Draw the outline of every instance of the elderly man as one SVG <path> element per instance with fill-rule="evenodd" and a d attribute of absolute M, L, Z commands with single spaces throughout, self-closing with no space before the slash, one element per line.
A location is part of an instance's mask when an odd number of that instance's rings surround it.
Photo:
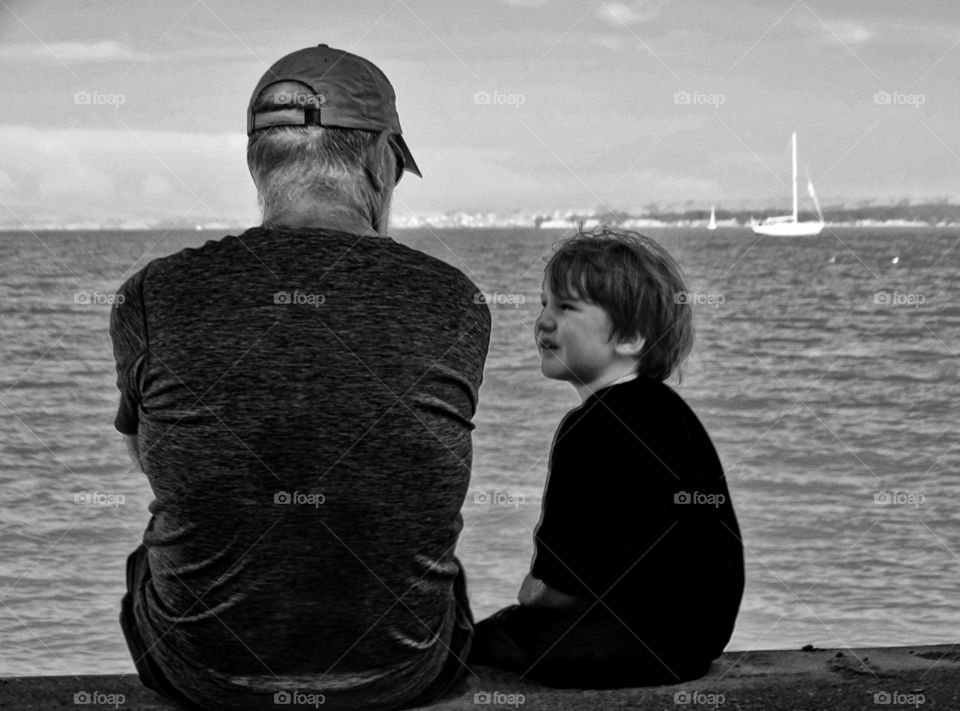
<path fill-rule="evenodd" d="M 471 430 L 490 333 L 490 315 L 474 284 L 456 268 L 391 240 L 386 234 L 392 190 L 405 171 L 421 175 L 401 134 L 393 89 L 379 69 L 363 58 L 322 45 L 289 54 L 271 67 L 256 86 L 247 111 L 248 162 L 263 211 L 262 226 L 151 262 L 124 283 L 110 321 L 121 397 L 116 423 L 156 495 L 142 545 L 129 558 L 121 624 L 143 683 L 188 706 L 211 709 L 267 708 L 273 704 L 385 710 L 427 703 L 443 694 L 461 678 L 474 631 L 463 571 L 454 553 L 471 466 Z"/>

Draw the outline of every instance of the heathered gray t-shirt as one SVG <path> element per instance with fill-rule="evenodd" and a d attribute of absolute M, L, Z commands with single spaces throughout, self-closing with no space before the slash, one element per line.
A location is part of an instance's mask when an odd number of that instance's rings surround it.
<path fill-rule="evenodd" d="M 153 261 L 123 284 L 110 323 L 122 400 L 115 424 L 120 433 L 139 435 L 143 467 L 155 495 L 145 537 L 153 579 L 134 597 L 134 615 L 152 655 L 174 686 L 210 708 L 271 707 L 275 691 L 324 695 L 325 708 L 390 706 L 413 698 L 435 678 L 447 656 L 455 610 L 452 583 L 458 569 L 453 553 L 462 524 L 461 509 L 470 478 L 472 421 L 490 336 L 490 314 L 475 285 L 455 267 L 384 237 L 254 229 Z"/>

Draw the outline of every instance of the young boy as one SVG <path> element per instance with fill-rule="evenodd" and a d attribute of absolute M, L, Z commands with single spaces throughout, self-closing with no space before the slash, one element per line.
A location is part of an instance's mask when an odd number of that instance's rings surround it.
<path fill-rule="evenodd" d="M 592 688 L 679 683 L 703 676 L 730 639 L 743 592 L 744 576 L 742 542 L 720 461 L 708 435 L 691 409 L 664 381 L 678 369 L 693 345 L 692 315 L 680 271 L 671 257 L 657 242 L 637 234 L 605 227 L 564 241 L 545 267 L 541 312 L 534 329 L 544 376 L 570 382 L 583 401 L 563 418 L 554 437 L 531 570 L 520 587 L 519 604 L 504 609 L 478 624 L 470 662 L 504 668 L 553 686 Z"/>

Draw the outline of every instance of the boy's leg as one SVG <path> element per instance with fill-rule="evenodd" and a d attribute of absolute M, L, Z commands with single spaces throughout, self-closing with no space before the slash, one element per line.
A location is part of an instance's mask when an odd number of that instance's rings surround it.
<path fill-rule="evenodd" d="M 531 665 L 531 657 L 535 652 L 533 643 L 519 627 L 521 606 L 514 605 L 500 610 L 476 625 L 476 631 L 472 649 L 469 659 L 470 663 L 497 667 L 520 674 L 526 673 Z"/>
<path fill-rule="evenodd" d="M 698 678 L 709 670 L 710 660 L 684 658 L 679 655 L 659 655 L 649 650 L 618 620 L 584 616 L 583 610 L 559 612 L 515 605 L 504 609 L 477 625 L 471 663 L 499 667 L 555 687 L 598 688 L 673 684 Z"/>
<path fill-rule="evenodd" d="M 148 554 L 145 546 L 141 545 L 128 557 L 126 569 L 126 581 L 127 591 L 121 603 L 120 625 L 140 679 L 145 686 L 168 698 L 175 700 L 188 708 L 198 708 L 170 683 L 150 655 L 146 644 L 137 626 L 133 610 L 133 599 L 135 594 L 150 577 Z"/>

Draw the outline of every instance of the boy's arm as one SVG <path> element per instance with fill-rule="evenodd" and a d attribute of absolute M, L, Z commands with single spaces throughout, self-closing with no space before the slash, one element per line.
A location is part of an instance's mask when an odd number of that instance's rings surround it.
<path fill-rule="evenodd" d="M 632 580 L 640 576 L 649 559 L 643 560 L 652 549 L 658 549 L 670 542 L 663 539 L 677 520 L 672 510 L 668 510 L 666 493 L 661 480 L 674 477 L 661 471 L 664 466 L 653 453 L 653 446 L 659 449 L 660 427 L 648 426 L 647 417 L 642 411 L 617 403 L 616 411 L 605 403 L 596 404 L 578 417 L 566 419 L 560 424 L 551 455 L 551 470 L 543 497 L 542 514 L 534 535 L 535 552 L 530 574 L 561 594 L 578 596 L 582 601 L 597 602 L 632 571 Z M 673 496 L 670 493 L 669 504 L 673 508 Z"/>
<path fill-rule="evenodd" d="M 529 607 L 535 607 L 559 609 L 569 608 L 580 602 L 581 598 L 563 592 L 549 586 L 545 583 L 528 573 L 521 586 L 518 596 L 520 604 Z"/>

